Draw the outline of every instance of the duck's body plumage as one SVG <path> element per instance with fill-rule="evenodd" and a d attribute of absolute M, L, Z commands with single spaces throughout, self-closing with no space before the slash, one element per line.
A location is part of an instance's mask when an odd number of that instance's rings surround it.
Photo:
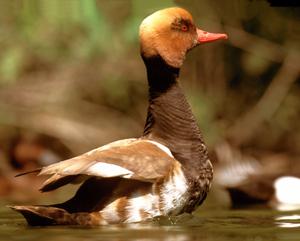
<path fill-rule="evenodd" d="M 129 223 L 145 221 L 158 216 L 165 216 L 176 215 L 186 212 L 190 213 L 203 202 L 209 190 L 213 174 L 207 151 L 195 118 L 178 82 L 179 70 L 187 51 L 199 44 L 201 39 L 190 15 L 187 11 L 180 8 L 170 8 L 153 13 L 143 21 L 140 28 L 141 54 L 146 66 L 149 88 L 149 102 L 148 113 L 143 135 L 139 138 L 127 139 L 111 143 L 74 158 L 67 160 L 42 168 L 39 175 L 50 175 L 49 179 L 41 186 L 41 191 L 51 191 L 70 183 L 83 182 L 74 197 L 64 203 L 48 206 L 17 206 L 11 207 L 24 215 L 30 225 L 71 225 L 75 224 L 84 225 L 101 225 L 117 223 Z M 204 42 L 225 38 L 226 35 L 205 33 Z M 169 39 L 183 41 L 172 45 Z"/>
<path fill-rule="evenodd" d="M 91 151 L 81 156 L 48 166 L 41 170 L 40 175 L 50 175 L 42 187 L 40 191 L 51 191 L 63 185 L 85 180 L 74 197 L 67 202 L 51 206 L 14 206 L 15 210 L 20 211 L 31 225 L 53 224 L 72 225 L 78 224 L 83 225 L 101 225 L 117 223 L 128 223 L 144 221 L 159 216 L 178 215 L 186 210 L 188 201 L 192 198 L 189 183 L 183 171 L 182 166 L 173 156 L 169 148 L 153 140 L 141 139 L 127 139 L 112 143 Z M 211 175 L 204 180 L 206 187 L 201 189 L 208 191 Z"/>

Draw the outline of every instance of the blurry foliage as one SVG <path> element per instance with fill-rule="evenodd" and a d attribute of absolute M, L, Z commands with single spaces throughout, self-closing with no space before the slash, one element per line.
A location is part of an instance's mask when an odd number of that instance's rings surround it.
<path fill-rule="evenodd" d="M 72 150 L 74 155 L 115 139 L 137 136 L 141 134 L 146 113 L 147 99 L 147 86 L 144 66 L 139 56 L 138 27 L 143 18 L 157 9 L 177 5 L 187 8 L 193 15 L 196 23 L 204 29 L 212 32 L 225 31 L 229 33 L 230 41 L 206 45 L 192 51 L 188 56 L 181 75 L 182 82 L 204 134 L 205 139 L 212 147 L 219 141 L 230 136 L 229 132 L 239 119 L 259 102 L 289 53 L 293 52 L 299 60 L 300 38 L 299 10 L 291 8 L 271 8 L 266 1 L 190 0 L 165 1 L 119 0 L 110 1 L 100 0 L 12 0 L 0 2 L 0 95 L 0 152 L 19 129 L 44 134 L 56 137 Z M 299 81 L 295 80 L 288 86 L 289 90 L 275 113 L 253 130 L 254 135 L 239 144 L 276 150 L 296 151 L 300 150 L 300 96 Z M 241 31 L 243 38 L 238 38 L 233 34 L 235 30 Z M 292 68 L 300 67 L 297 61 Z"/>

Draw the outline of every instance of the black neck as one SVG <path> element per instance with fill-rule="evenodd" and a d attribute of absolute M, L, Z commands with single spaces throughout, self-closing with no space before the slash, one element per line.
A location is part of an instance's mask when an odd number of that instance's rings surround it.
<path fill-rule="evenodd" d="M 150 99 L 154 99 L 164 93 L 168 91 L 169 88 L 173 86 L 176 82 L 179 75 L 179 73 L 180 69 L 172 67 L 165 63 L 165 62 L 161 57 L 157 56 L 156 57 L 148 58 L 143 58 L 144 61 L 147 69 L 147 76 L 149 88 L 149 95 Z"/>
<path fill-rule="evenodd" d="M 149 86 L 149 102 L 148 113 L 143 136 L 160 142 L 169 148 L 176 159 L 181 162 L 185 168 L 192 172 L 196 172 L 206 167 L 207 159 L 208 161 L 207 151 L 194 116 L 188 103 L 177 81 L 179 74 L 179 69 L 170 66 L 160 57 L 155 57 L 151 58 L 143 58 L 147 69 L 147 74 Z M 199 161 L 204 164 L 199 166 Z"/>

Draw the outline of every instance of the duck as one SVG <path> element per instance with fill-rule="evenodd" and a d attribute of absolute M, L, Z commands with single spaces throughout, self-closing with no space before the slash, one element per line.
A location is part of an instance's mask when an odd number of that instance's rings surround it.
<path fill-rule="evenodd" d="M 146 68 L 149 90 L 149 103 L 145 125 L 141 137 L 118 140 L 73 158 L 49 165 L 33 171 L 49 177 L 42 185 L 40 192 L 49 192 L 71 183 L 82 183 L 72 198 L 62 203 L 50 205 L 26 205 L 11 206 L 12 209 L 22 214 L 29 225 L 76 225 L 93 226 L 113 224 L 142 222 L 162 216 L 174 216 L 184 213 L 191 213 L 204 201 L 210 189 L 213 176 L 213 168 L 208 155 L 208 151 L 190 106 L 178 81 L 180 70 L 188 51 L 203 43 L 211 42 L 227 38 L 226 33 L 210 33 L 197 28 L 190 13 L 185 9 L 177 7 L 171 7 L 154 12 L 143 20 L 139 28 L 140 52 Z"/>
<path fill-rule="evenodd" d="M 238 148 L 225 141 L 218 144 L 214 149 L 215 155 L 219 163 L 215 167 L 215 183 L 228 192 L 231 202 L 232 208 L 242 208 L 247 206 L 260 205 L 268 206 L 276 209 L 285 211 L 290 210 L 300 209 L 300 167 L 297 163 L 297 157 L 293 157 L 284 153 L 274 153 L 264 152 L 257 150 L 253 153 L 246 153 Z"/>

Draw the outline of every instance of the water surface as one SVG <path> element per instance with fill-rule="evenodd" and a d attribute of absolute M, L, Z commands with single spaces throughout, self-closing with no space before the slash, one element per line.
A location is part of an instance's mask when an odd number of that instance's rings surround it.
<path fill-rule="evenodd" d="M 273 210 L 265 207 L 259 207 L 243 209 L 234 209 L 234 210 L 216 205 L 211 205 L 200 207 L 194 215 L 184 215 L 171 220 L 167 219 L 160 219 L 150 223 L 127 225 L 116 225 L 92 228 L 74 227 L 65 226 L 63 227 L 29 227 L 18 213 L 13 212 L 2 204 L 0 210 L 0 240 L 10 240 L 47 241 L 53 240 L 58 241 L 62 240 L 67 241 L 88 240 L 92 241 L 97 240 L 123 240 L 150 241 L 154 240 L 171 241 L 186 241 L 190 240 L 219 241 L 232 241 L 237 240 L 241 241 L 284 240 L 300 240 L 300 211 L 290 211 L 286 212 Z"/>

